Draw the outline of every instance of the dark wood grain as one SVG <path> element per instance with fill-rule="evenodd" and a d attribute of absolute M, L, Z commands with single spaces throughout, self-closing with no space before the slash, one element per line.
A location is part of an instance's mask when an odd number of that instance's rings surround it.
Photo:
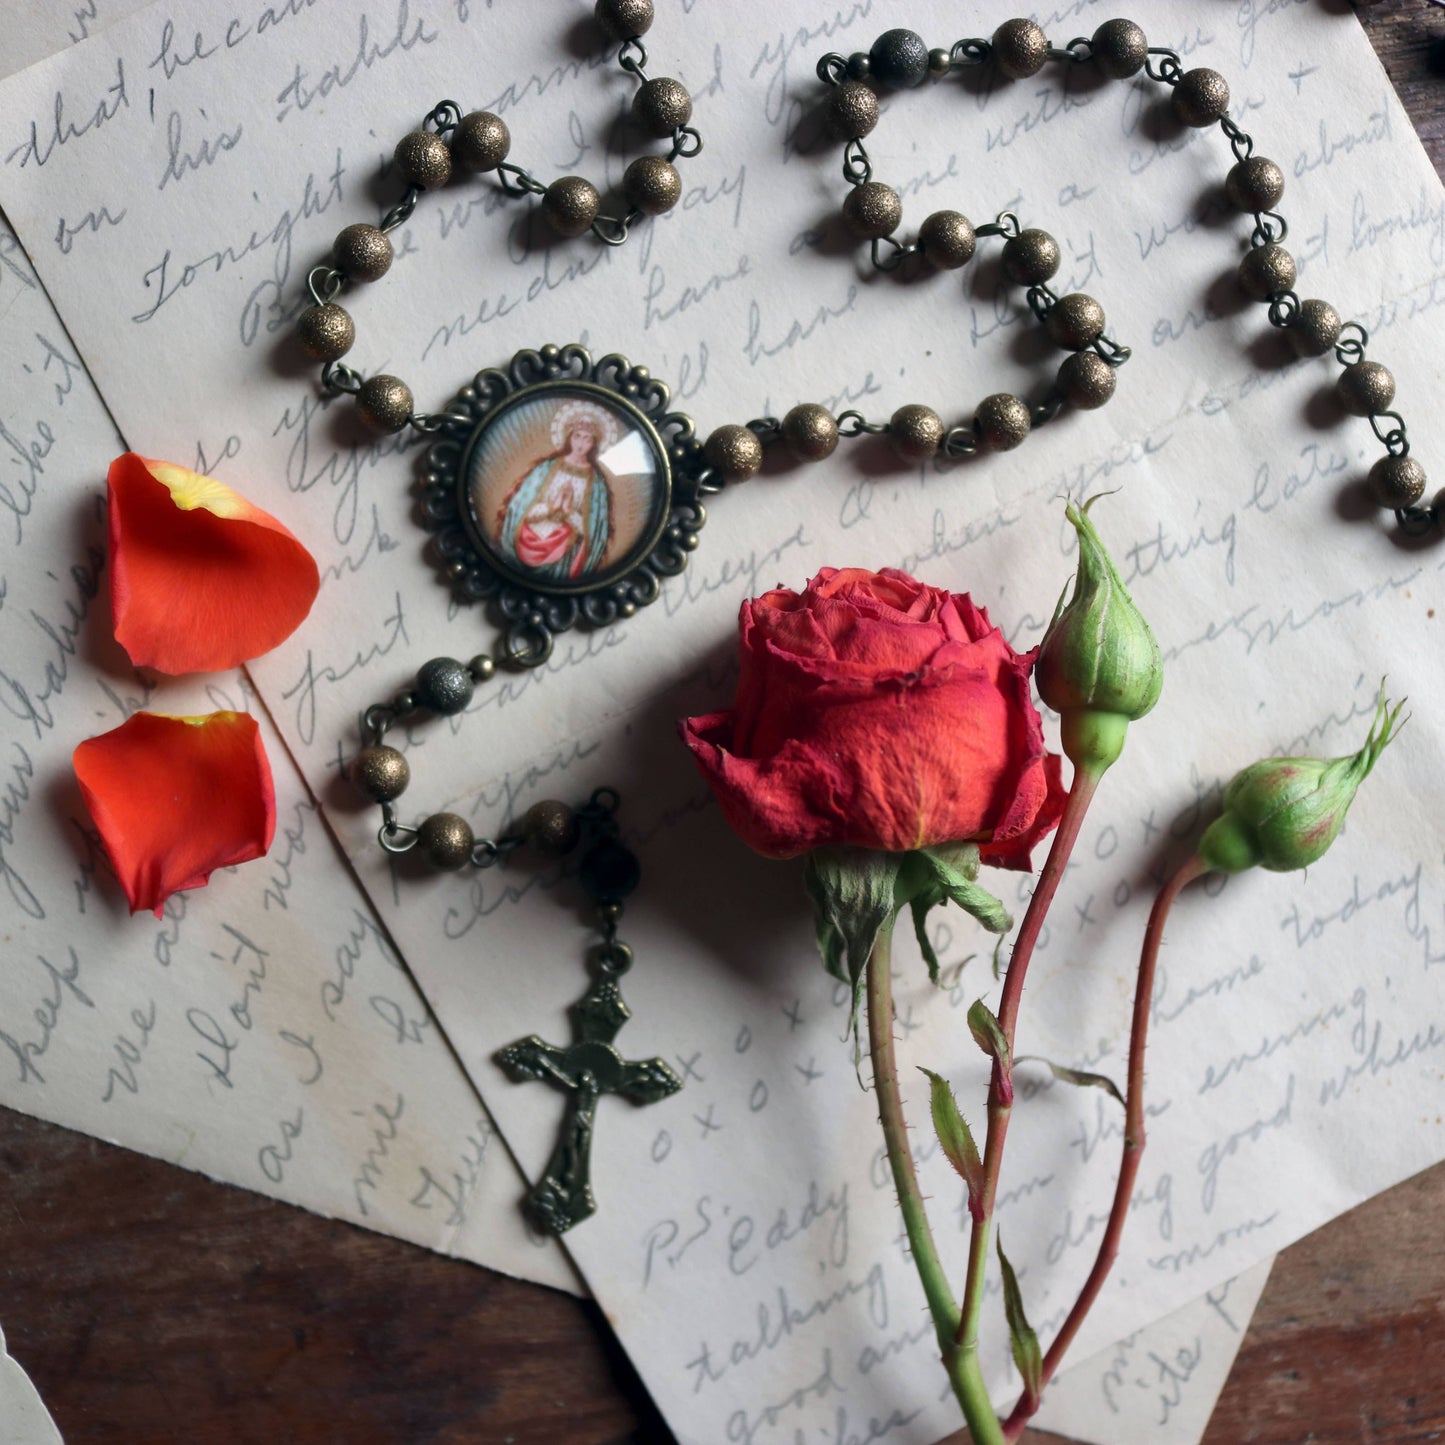
<path fill-rule="evenodd" d="M 671 1438 L 595 1307 L 358 1229 L 337 1224 L 0 1109 L 0 1316 L 13 1352 L 34 1378 L 69 1442 L 296 1442 L 510 1442 L 515 1445 L 665 1445 Z M 1286 1251 L 1279 1261 L 1219 1406 L 1206 1445 L 1406 1445 L 1445 1438 L 1445 1165 L 1373 1200 Z M 1445 169 L 1445 82 L 1429 72 L 1426 52 L 1445 32 L 1445 11 L 1403 1 L 1371 9 L 1364 22 L 1436 165 Z"/>

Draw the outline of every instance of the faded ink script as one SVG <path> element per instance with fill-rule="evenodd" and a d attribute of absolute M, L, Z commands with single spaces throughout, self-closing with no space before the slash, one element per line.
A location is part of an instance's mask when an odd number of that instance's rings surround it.
<path fill-rule="evenodd" d="M 740 599 L 828 565 L 898 566 L 975 597 L 1019 648 L 1036 642 L 1074 561 L 1061 498 L 1113 492 L 1093 513 L 1166 652 L 1166 688 L 1091 811 L 1025 999 L 1019 1050 L 1119 1075 L 1138 940 L 1156 882 L 1217 808 L 1223 780 L 1260 754 L 1356 748 L 1382 673 L 1415 716 L 1370 780 L 1339 846 L 1306 876 L 1249 876 L 1187 893 L 1170 925 L 1156 1010 L 1146 1156 L 1123 1256 L 1080 1344 L 1081 1360 L 1194 1301 L 1341 1210 L 1445 1155 L 1438 754 L 1437 637 L 1438 552 L 1394 545 L 1360 491 L 1377 443 L 1331 402 L 1334 362 L 1298 362 L 1229 280 L 1247 241 L 1218 198 L 1231 155 L 1217 134 L 1181 130 L 1149 81 L 1099 85 L 1086 67 L 1054 67 L 1015 85 L 976 75 L 892 98 L 868 146 L 876 174 L 903 194 L 906 232 L 943 206 L 984 222 L 1006 207 L 1059 237 L 1058 291 L 1088 290 L 1134 355 L 1108 408 L 1059 418 L 1016 451 L 957 467 L 896 465 L 878 441 L 851 442 L 815 468 L 781 468 L 712 501 L 698 554 L 657 603 L 612 631 L 564 636 L 546 669 L 482 689 L 466 714 L 410 730 L 411 816 L 452 806 L 490 833 L 535 798 L 619 786 L 646 878 L 627 915 L 634 1047 L 669 1054 L 688 1087 L 655 1110 L 599 1107 L 598 1213 L 568 1244 L 682 1441 L 932 1441 L 957 1423 L 940 1381 L 837 1000 L 818 966 L 795 867 L 751 860 L 726 830 L 672 738 L 675 717 L 726 703 Z M 588 941 L 567 876 L 509 869 L 457 878 L 393 874 L 375 848 L 373 816 L 332 802 L 360 709 L 408 682 L 421 660 L 491 647 L 491 624 L 440 584 L 414 520 L 418 448 L 361 434 L 345 398 L 323 402 L 288 340 L 306 276 L 343 224 L 375 218 L 398 191 L 390 149 L 443 96 L 504 114 L 519 164 L 616 183 L 638 140 L 621 124 L 632 82 L 532 6 L 379 1 L 278 12 L 166 0 L 4 89 L 0 196 L 120 424 L 139 448 L 203 464 L 285 518 L 322 559 L 325 585 L 307 627 L 255 668 L 255 680 L 449 1037 L 525 1169 L 540 1168 L 556 1122 L 554 1100 L 506 1085 L 487 1060 L 513 1036 L 563 1028 Z M 811 400 L 879 419 L 916 400 L 957 421 L 1001 388 L 1041 399 L 1059 359 L 998 276 L 995 248 L 960 273 L 880 276 L 840 230 L 839 151 L 820 137 L 815 61 L 906 23 L 940 44 L 956 36 L 956 6 L 782 0 L 763 26 L 738 27 L 723 0 L 698 0 L 648 35 L 653 67 L 689 86 L 706 139 L 676 210 L 616 249 L 550 240 L 525 204 L 465 180 L 418 205 L 387 278 L 354 294 L 357 368 L 401 374 L 433 411 L 479 370 L 550 340 L 621 352 L 667 381 L 702 431 Z M 1199 8 L 1160 0 L 1150 38 L 1230 76 L 1236 117 L 1283 168 L 1301 295 L 1323 295 L 1370 330 L 1422 456 L 1445 452 L 1435 386 L 1442 277 L 1440 189 L 1357 27 L 1314 6 Z M 1117 1164 L 1121 1122 L 1109 1101 L 1043 1076 L 1029 1079 L 1010 1145 L 1001 1222 L 1034 1325 L 1046 1337 L 1063 1317 L 1098 1242 Z M 968 1002 L 995 989 L 986 942 L 956 917 L 939 922 L 950 985 L 935 991 L 905 949 L 898 979 L 903 1059 L 946 1072 L 977 1122 L 985 1072 L 963 1023 Z M 954 1276 L 963 1276 L 961 1190 L 919 1127 L 914 1135 Z M 1111 1407 L 1139 1404 L 1135 1439 L 1158 1439 L 1158 1398 L 1121 1387 L 1098 1399 L 1097 1438 L 1128 1439 Z M 1109 12 L 1081 3 L 1039 17 L 1059 44 Z M 1000 1311 L 991 1307 L 992 1388 L 1010 1388 Z M 999 874 L 995 884 L 1017 915 L 1028 880 Z"/>

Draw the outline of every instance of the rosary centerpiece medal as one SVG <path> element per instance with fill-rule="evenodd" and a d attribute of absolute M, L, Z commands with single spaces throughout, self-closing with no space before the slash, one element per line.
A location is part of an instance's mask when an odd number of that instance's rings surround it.
<path fill-rule="evenodd" d="M 520 351 L 505 369 L 483 369 L 434 420 L 436 438 L 427 452 L 423 506 L 446 574 L 463 598 L 491 603 L 504 630 L 502 653 L 513 666 L 536 666 L 548 660 L 557 634 L 578 625 L 604 626 L 632 615 L 659 595 L 663 578 L 681 573 L 704 525 L 705 460 L 691 418 L 669 409 L 670 392 L 645 369 L 614 353 L 595 361 L 580 344 Z"/>

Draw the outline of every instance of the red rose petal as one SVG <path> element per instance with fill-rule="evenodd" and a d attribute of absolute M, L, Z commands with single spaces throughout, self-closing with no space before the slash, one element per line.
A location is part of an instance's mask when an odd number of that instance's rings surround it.
<path fill-rule="evenodd" d="M 309 552 L 280 522 L 220 483 L 176 465 L 127 453 L 112 462 L 108 474 L 111 595 L 116 637 L 135 664 L 174 674 L 225 670 L 268 652 L 292 633 L 305 618 L 319 589 L 319 571 Z"/>
<path fill-rule="evenodd" d="M 73 753 L 73 765 L 84 797 L 133 913 L 149 907 L 160 917 L 164 901 L 176 892 L 205 885 L 212 871 L 264 855 L 270 846 L 275 824 L 274 789 L 257 722 L 247 714 L 222 711 L 199 718 L 137 713 L 116 729 L 81 743 Z"/>

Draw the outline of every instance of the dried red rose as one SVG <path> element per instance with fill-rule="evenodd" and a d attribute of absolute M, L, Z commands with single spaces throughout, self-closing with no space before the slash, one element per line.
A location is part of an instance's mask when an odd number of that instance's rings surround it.
<path fill-rule="evenodd" d="M 964 840 L 978 843 L 983 863 L 1027 871 L 1032 847 L 1058 823 L 1064 799 L 1059 757 L 1047 752 L 1028 684 L 1034 653 L 1017 654 L 969 597 L 932 588 L 897 570 L 823 569 L 801 595 L 783 588 L 744 603 L 740 617 L 740 676 L 733 710 L 685 720 L 681 732 L 734 829 L 749 845 L 767 856 L 789 857 L 826 845 L 847 844 L 894 853 Z"/>

